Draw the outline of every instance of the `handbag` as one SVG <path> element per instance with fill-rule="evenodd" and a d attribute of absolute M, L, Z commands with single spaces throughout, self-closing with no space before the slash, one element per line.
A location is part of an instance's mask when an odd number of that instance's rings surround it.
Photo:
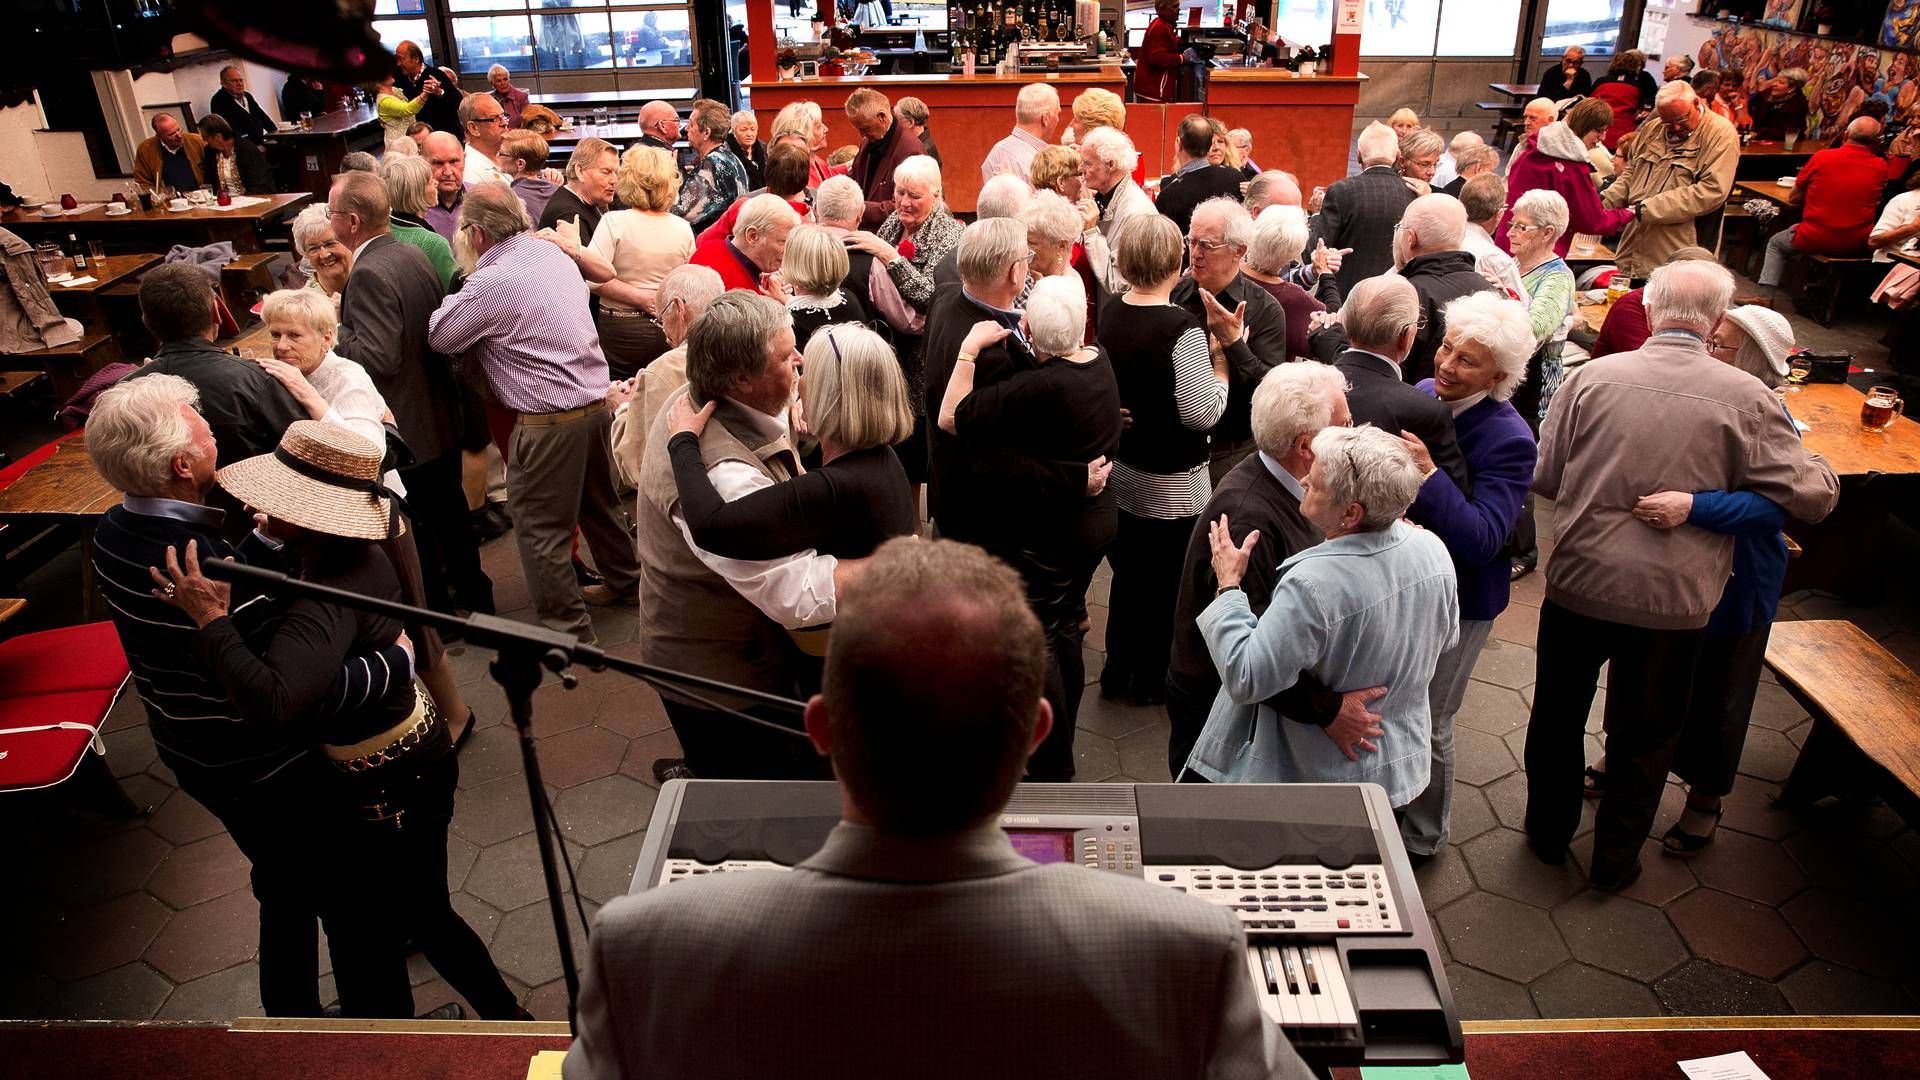
<path fill-rule="evenodd" d="M 1875 289 L 1871 298 L 1875 302 L 1883 302 L 1896 311 L 1910 310 L 1920 301 L 1920 268 L 1903 263 L 1896 263 Z"/>
<path fill-rule="evenodd" d="M 1820 352 L 1806 351 L 1796 358 L 1796 363 L 1808 364 L 1808 374 L 1804 381 L 1809 384 L 1845 384 L 1854 359 L 1850 352 Z"/>

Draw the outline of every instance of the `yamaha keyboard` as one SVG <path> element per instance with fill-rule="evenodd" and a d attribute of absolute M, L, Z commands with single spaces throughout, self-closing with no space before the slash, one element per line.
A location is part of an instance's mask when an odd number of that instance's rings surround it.
<path fill-rule="evenodd" d="M 1265 1011 L 1310 1064 L 1322 1066 L 1439 1064 L 1464 1060 L 1463 1036 L 1431 928 L 1384 792 L 1376 785 L 1021 784 L 1000 817 L 1013 849 L 1037 863 L 1066 863 L 1135 877 L 1235 912 L 1248 937 L 1247 972 Z M 839 819 L 840 793 L 834 782 L 674 780 L 662 788 L 638 858 L 631 893 L 714 873 L 789 869 L 818 851 Z"/>

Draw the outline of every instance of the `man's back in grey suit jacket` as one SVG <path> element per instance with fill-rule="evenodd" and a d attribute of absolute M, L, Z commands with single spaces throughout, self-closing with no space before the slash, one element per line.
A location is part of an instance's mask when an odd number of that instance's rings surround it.
<path fill-rule="evenodd" d="M 1393 269 L 1393 235 L 1405 209 L 1415 196 L 1391 166 L 1374 166 L 1329 185 L 1323 201 L 1314 238 L 1324 240 L 1329 248 L 1352 248 L 1352 252 L 1344 257 L 1336 278 L 1343 297 L 1359 282 Z M 1314 250 L 1311 238 L 1306 250 Z"/>
<path fill-rule="evenodd" d="M 363 366 L 393 412 L 399 431 L 417 461 L 423 464 L 457 449 L 460 392 L 448 360 L 427 347 L 428 320 L 443 298 L 438 275 L 420 249 L 395 239 L 390 233 L 374 237 L 356 257 L 341 300 L 339 330 L 334 352 Z"/>
<path fill-rule="evenodd" d="M 942 1078 L 1306 1077 L 1306 1067 L 1260 1010 L 1246 968 L 1244 939 L 1231 913 L 1145 882 L 1071 865 L 1038 866 L 1017 855 L 995 825 L 948 837 L 911 840 L 842 822 L 821 851 L 789 872 L 744 872 L 698 878 L 616 900 L 598 914 L 580 1000 L 579 1033 L 564 1064 L 567 1080 L 763 1077 Z"/>
<path fill-rule="evenodd" d="M 1404 432 L 1418 436 L 1426 446 L 1434 465 L 1452 478 L 1463 493 L 1471 495 L 1471 480 L 1458 445 L 1451 408 L 1434 396 L 1402 381 L 1400 370 L 1394 363 L 1374 353 L 1349 348 L 1333 364 L 1348 380 L 1347 400 L 1354 425 L 1370 424 L 1396 436 Z"/>

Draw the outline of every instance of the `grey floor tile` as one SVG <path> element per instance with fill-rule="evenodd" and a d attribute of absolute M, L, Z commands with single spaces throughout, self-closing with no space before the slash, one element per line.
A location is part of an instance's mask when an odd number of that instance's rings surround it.
<path fill-rule="evenodd" d="M 1742 971 L 1705 960 L 1695 959 L 1654 983 L 1654 991 L 1668 1010 L 1678 1015 L 1701 1016 L 1746 1015 L 1781 1015 L 1791 1013 L 1793 1008 L 1774 984 Z"/>
<path fill-rule="evenodd" d="M 1529 990 L 1542 1017 L 1642 1017 L 1663 1015 L 1664 1011 L 1653 991 L 1644 984 L 1598 968 L 1575 962 L 1563 965 L 1532 983 Z"/>
<path fill-rule="evenodd" d="M 1658 908 L 1596 890 L 1587 890 L 1554 908 L 1551 915 L 1574 957 L 1585 964 L 1646 984 L 1677 968 L 1689 959 L 1689 953 L 1665 916 Z"/>
<path fill-rule="evenodd" d="M 1570 955 L 1545 910 L 1486 892 L 1476 892 L 1445 908 L 1435 917 L 1440 930 L 1445 936 L 1450 954 L 1458 961 L 1517 982 L 1529 982 L 1565 961 Z"/>

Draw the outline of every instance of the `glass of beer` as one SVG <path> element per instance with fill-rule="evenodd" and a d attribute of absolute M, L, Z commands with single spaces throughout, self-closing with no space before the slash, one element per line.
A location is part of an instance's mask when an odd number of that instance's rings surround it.
<path fill-rule="evenodd" d="M 1861 411 L 1861 423 L 1867 430 L 1884 432 L 1892 426 L 1898 416 L 1903 413 L 1904 403 L 1895 388 L 1874 385 L 1869 391 Z"/>

